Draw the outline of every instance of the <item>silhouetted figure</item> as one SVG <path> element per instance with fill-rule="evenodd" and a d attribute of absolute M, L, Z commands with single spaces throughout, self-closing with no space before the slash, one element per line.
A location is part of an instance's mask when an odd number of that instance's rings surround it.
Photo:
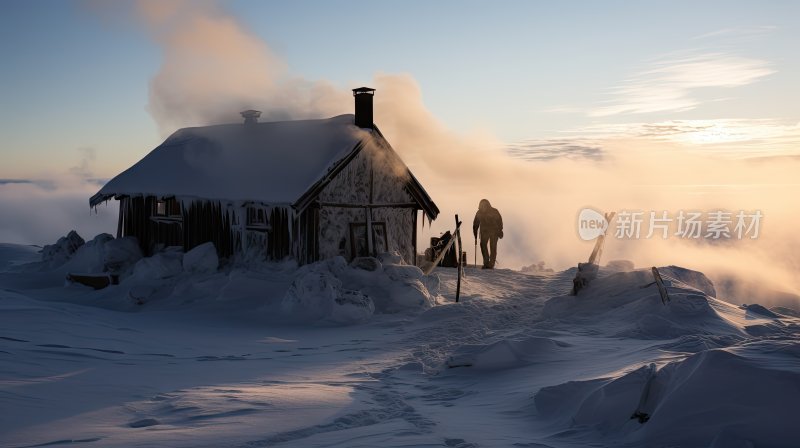
<path fill-rule="evenodd" d="M 488 200 L 482 199 L 479 204 L 479 208 L 475 216 L 473 223 L 473 233 L 476 239 L 480 228 L 480 244 L 483 261 L 483 269 L 493 269 L 496 262 L 498 239 L 503 238 L 503 225 L 502 218 L 498 210 L 492 207 Z"/>

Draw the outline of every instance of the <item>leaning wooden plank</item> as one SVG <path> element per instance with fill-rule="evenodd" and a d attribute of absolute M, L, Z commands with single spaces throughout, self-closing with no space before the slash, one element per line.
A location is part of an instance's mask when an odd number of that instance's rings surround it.
<path fill-rule="evenodd" d="M 591 264 L 598 264 L 601 257 L 606 233 L 607 229 L 603 234 L 598 237 L 594 248 L 589 258 L 588 262 Z M 615 215 L 615 212 L 610 212 L 605 214 L 605 220 L 608 225 Z"/>
<path fill-rule="evenodd" d="M 457 242 L 457 246 L 456 248 L 458 260 L 457 263 L 457 285 L 455 301 L 459 303 L 461 284 L 461 279 L 463 271 L 463 266 L 461 252 L 462 254 L 462 246 L 460 232 L 460 227 L 461 223 L 458 218 L 458 214 L 455 215 L 456 227 L 456 232 L 455 234 Z"/>
<path fill-rule="evenodd" d="M 424 273 L 426 275 L 430 274 L 433 270 L 441 261 L 445 255 L 454 243 L 456 238 L 452 236 L 447 244 L 434 261 L 431 266 L 426 269 Z M 456 226 L 456 230 L 450 235 L 455 235 L 459 231 L 461 222 Z"/>
<path fill-rule="evenodd" d="M 605 237 L 606 228 L 603 233 L 597 237 L 595 245 L 587 263 L 578 263 L 578 270 L 574 279 L 572 288 L 569 294 L 574 296 L 578 294 L 580 290 L 587 286 L 597 275 L 599 268 L 599 263 L 602 253 Z M 610 212 L 605 214 L 606 224 L 610 223 L 616 212 Z"/>
<path fill-rule="evenodd" d="M 596 243 L 592 252 L 588 260 L 588 264 L 597 264 L 597 261 L 600 256 L 602 252 L 602 248 L 604 243 L 605 235 L 601 235 L 596 239 Z"/>
<path fill-rule="evenodd" d="M 665 306 L 670 299 L 668 295 L 667 291 L 660 274 L 656 267 L 652 267 L 652 272 L 661 297 L 662 302 Z"/>

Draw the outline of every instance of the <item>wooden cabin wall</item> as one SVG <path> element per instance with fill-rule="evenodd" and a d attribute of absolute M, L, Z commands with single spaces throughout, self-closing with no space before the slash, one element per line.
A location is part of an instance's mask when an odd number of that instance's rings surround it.
<path fill-rule="evenodd" d="M 374 203 L 406 203 L 413 202 L 413 198 L 405 187 L 409 180 L 407 176 L 407 167 L 403 164 L 399 165 L 393 164 L 389 158 L 385 157 L 382 149 L 370 146 L 368 150 L 376 152 L 373 158 Z M 415 224 L 414 215 L 417 209 L 407 208 L 376 208 L 373 212 L 373 220 L 386 222 L 389 239 L 389 250 L 400 254 L 406 263 L 415 264 Z"/>
<path fill-rule="evenodd" d="M 320 231 L 320 209 L 316 205 L 312 205 L 305 210 L 297 219 L 298 229 L 296 233 L 296 253 L 299 264 L 307 264 L 320 260 L 320 243 L 319 239 Z"/>
<path fill-rule="evenodd" d="M 374 203 L 409 203 L 414 200 L 405 188 L 408 179 L 403 175 L 403 171 L 392 165 L 387 158 L 381 156 L 381 149 L 368 144 L 320 193 L 319 201 L 331 203 L 363 204 Z M 319 255 L 321 259 L 341 255 L 348 259 L 353 259 L 350 237 L 350 223 L 366 223 L 367 211 L 363 208 L 322 206 L 319 212 Z M 414 229 L 412 208 L 377 208 L 372 211 L 372 222 L 386 222 L 386 227 L 389 251 L 398 252 L 409 265 L 414 261 L 413 234 Z M 373 183 L 371 193 L 370 178 Z"/>
<path fill-rule="evenodd" d="M 233 215 L 217 201 L 208 201 L 196 200 L 184 205 L 182 229 L 184 237 L 184 250 L 188 251 L 201 244 L 208 242 L 213 242 L 217 250 L 218 255 L 222 258 L 229 258 L 233 253 L 236 247 L 237 240 L 233 230 Z"/>
<path fill-rule="evenodd" d="M 292 246 L 290 226 L 291 225 L 289 213 L 287 209 L 282 207 L 276 207 L 271 210 L 269 221 L 271 228 L 267 234 L 267 253 L 269 258 L 273 260 L 280 260 L 293 254 L 291 250 Z"/>
<path fill-rule="evenodd" d="M 407 264 L 414 264 L 415 261 L 414 254 L 413 233 L 414 225 L 413 215 L 415 210 L 407 208 L 379 208 L 374 210 L 373 215 L 373 220 L 377 222 L 385 222 L 387 227 L 387 234 L 389 237 L 389 251 L 399 253 Z"/>
<path fill-rule="evenodd" d="M 350 241 L 350 223 L 367 221 L 364 209 L 331 207 L 323 206 L 320 210 L 320 235 L 320 260 L 341 255 L 349 260 L 353 258 Z M 323 190 L 319 196 L 319 200 L 324 202 L 347 203 L 369 203 L 369 166 L 362 152 L 348 164 Z"/>
<path fill-rule="evenodd" d="M 240 229 L 234 232 L 234 242 L 233 246 L 235 250 L 244 252 L 246 258 L 252 257 L 273 260 L 281 260 L 287 257 L 296 255 L 296 241 L 294 241 L 294 227 L 298 224 L 289 206 L 272 206 L 249 203 L 234 220 L 233 229 Z M 256 220 L 250 220 L 254 217 L 260 217 Z"/>
<path fill-rule="evenodd" d="M 193 201 L 183 207 L 178 221 L 170 222 L 159 222 L 153 219 L 157 200 L 154 196 L 144 197 L 122 198 L 120 204 L 121 236 L 133 236 L 137 238 L 143 253 L 151 256 L 158 245 L 171 246 L 181 246 L 187 251 L 206 242 L 213 242 L 220 257 L 227 258 L 232 254 L 237 241 L 232 228 L 232 216 L 219 202 L 209 201 Z"/>
<path fill-rule="evenodd" d="M 156 244 L 162 244 L 166 246 L 184 246 L 183 230 L 180 224 L 174 223 L 161 223 L 151 220 L 155 209 L 156 197 L 131 197 L 121 199 L 120 206 L 122 236 L 133 236 L 137 238 L 141 249 L 144 254 L 151 255 L 154 251 Z"/>

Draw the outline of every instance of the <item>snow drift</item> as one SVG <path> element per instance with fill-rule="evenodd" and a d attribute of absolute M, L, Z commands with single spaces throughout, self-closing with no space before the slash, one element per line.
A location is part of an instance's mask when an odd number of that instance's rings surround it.
<path fill-rule="evenodd" d="M 209 307 L 228 308 L 227 313 L 234 313 L 237 306 L 253 307 L 250 314 L 268 321 L 285 320 L 297 323 L 316 323 L 354 324 L 368 321 L 374 313 L 396 313 L 428 309 L 435 304 L 439 285 L 438 277 L 424 275 L 418 267 L 405 264 L 398 254 L 383 253 L 377 258 L 368 257 L 358 258 L 349 264 L 340 256 L 297 268 L 295 263 L 276 263 L 235 260 L 222 267 L 213 243 L 202 244 L 184 253 L 181 247 L 168 247 L 148 257 L 143 257 L 135 237 L 116 239 L 107 234 L 101 234 L 86 242 L 74 231 L 44 249 L 41 261 L 13 266 L 21 278 L 28 278 L 29 284 L 43 278 L 49 278 L 48 287 L 62 283 L 65 274 L 98 275 L 116 275 L 120 283 L 98 291 L 91 291 L 79 285 L 70 285 L 75 300 L 82 303 L 120 310 L 133 310 L 142 305 L 161 308 L 182 308 L 188 311 Z"/>
<path fill-rule="evenodd" d="M 740 329 L 719 315 L 715 309 L 728 305 L 714 298 L 715 291 L 712 282 L 699 272 L 673 266 L 659 268 L 671 300 L 664 305 L 653 281 L 650 269 L 607 274 L 595 280 L 575 296 L 561 296 L 550 299 L 544 306 L 543 317 L 565 321 L 588 322 L 598 320 L 606 324 L 613 322 L 614 336 L 647 339 L 670 339 L 689 334 L 722 334 L 741 333 Z"/>
<path fill-rule="evenodd" d="M 374 312 L 387 313 L 426 309 L 435 304 L 437 280 L 428 278 L 418 267 L 403 264 L 400 256 L 395 254 L 382 254 L 379 258 L 365 257 L 355 259 L 349 266 L 341 256 L 303 266 L 298 270 L 292 283 L 283 300 L 283 309 L 285 313 L 314 321 L 318 320 L 346 324 L 363 322 L 369 319 Z M 432 287 L 432 292 L 423 281 Z"/>
<path fill-rule="evenodd" d="M 516 337 L 505 339 L 486 345 L 464 345 L 457 349 L 447 361 L 447 366 L 451 368 L 462 367 L 472 367 L 478 370 L 488 370 L 514 368 L 539 362 L 552 361 L 565 348 L 571 346 L 568 343 L 544 337 L 530 336 L 532 337 Z"/>
<path fill-rule="evenodd" d="M 794 409 L 800 397 L 800 359 L 800 341 L 765 341 L 757 344 L 745 344 L 734 348 L 706 350 L 678 361 L 668 363 L 657 370 L 652 381 L 648 383 L 648 366 L 641 367 L 615 378 L 605 378 L 565 383 L 540 389 L 535 396 L 536 407 L 542 417 L 557 421 L 564 428 L 580 429 L 589 438 L 614 438 L 620 445 L 641 446 L 709 446 L 713 447 L 790 446 L 800 437 L 800 428 L 794 422 Z M 649 417 L 642 424 L 632 416 L 644 396 L 642 411 Z"/>
<path fill-rule="evenodd" d="M 470 270 L 462 286 L 461 302 L 454 303 L 455 269 L 440 269 L 431 277 L 391 255 L 354 260 L 332 259 L 300 268 L 290 263 L 216 266 L 209 246 L 185 254 L 176 248 L 137 260 L 124 249 L 128 243 L 102 236 L 78 246 L 61 266 L 50 268 L 44 261 L 22 266 L 14 253 L 27 259 L 31 250 L 0 245 L 0 262 L 9 267 L 0 280 L 0 446 L 48 446 L 74 442 L 112 447 L 143 446 L 352 446 L 355 439 L 362 446 L 539 446 L 569 448 L 577 446 L 792 447 L 799 438 L 794 412 L 800 381 L 800 320 L 758 305 L 736 306 L 718 300 L 702 274 L 678 268 L 661 268 L 673 301 L 663 305 L 647 271 L 605 272 L 577 297 L 560 296 L 569 289 L 575 271 L 524 273 L 508 270 Z M 77 285 L 64 286 L 62 271 L 72 265 L 101 270 L 121 261 L 132 267 L 119 284 L 97 291 Z M 367 321 L 371 324 L 347 328 L 332 325 Z M 128 295 L 144 299 L 139 306 Z"/>

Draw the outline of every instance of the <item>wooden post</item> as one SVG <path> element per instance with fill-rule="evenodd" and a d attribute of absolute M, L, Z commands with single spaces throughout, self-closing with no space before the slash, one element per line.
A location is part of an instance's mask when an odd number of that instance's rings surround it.
<path fill-rule="evenodd" d="M 651 269 L 656 284 L 663 304 L 666 305 L 670 300 L 667 291 L 660 274 L 657 268 L 654 265 Z"/>
<path fill-rule="evenodd" d="M 606 233 L 608 229 L 606 228 L 605 232 L 597 237 L 595 245 L 587 263 L 579 263 L 577 272 L 573 282 L 573 287 L 570 292 L 570 295 L 575 296 L 582 289 L 588 285 L 590 281 L 596 278 L 599 268 L 599 261 L 601 257 Z M 616 212 L 611 212 L 604 215 L 606 221 L 609 225 Z"/>
<path fill-rule="evenodd" d="M 597 238 L 595 246 L 589 258 L 588 263 L 591 264 L 599 264 L 599 260 L 602 254 L 603 246 L 606 233 L 605 232 Z M 615 215 L 615 212 L 605 213 L 606 222 L 610 224 L 611 221 Z"/>
<path fill-rule="evenodd" d="M 457 276 L 456 302 L 459 302 L 461 283 L 462 272 L 463 268 L 462 259 L 462 243 L 460 233 L 460 227 L 461 223 L 458 218 L 458 214 L 455 215 L 456 228 L 456 232 L 455 236 L 457 241 L 457 249 L 456 247 L 457 255 Z"/>
<path fill-rule="evenodd" d="M 413 250 L 412 259 L 413 265 L 417 266 L 417 254 L 418 246 L 417 241 L 418 237 L 417 232 L 418 234 L 417 226 L 418 228 L 418 210 L 413 208 L 412 215 L 413 230 L 412 233 L 412 252 Z M 423 224 L 424 226 L 424 219 Z"/>
<path fill-rule="evenodd" d="M 366 220 L 367 242 L 369 256 L 376 256 L 374 246 L 373 236 L 372 215 L 372 207 L 365 207 Z M 369 189 L 370 187 L 369 196 L 369 204 L 373 204 L 373 197 L 374 191 L 373 184 L 374 176 L 374 171 L 370 163 Z"/>

